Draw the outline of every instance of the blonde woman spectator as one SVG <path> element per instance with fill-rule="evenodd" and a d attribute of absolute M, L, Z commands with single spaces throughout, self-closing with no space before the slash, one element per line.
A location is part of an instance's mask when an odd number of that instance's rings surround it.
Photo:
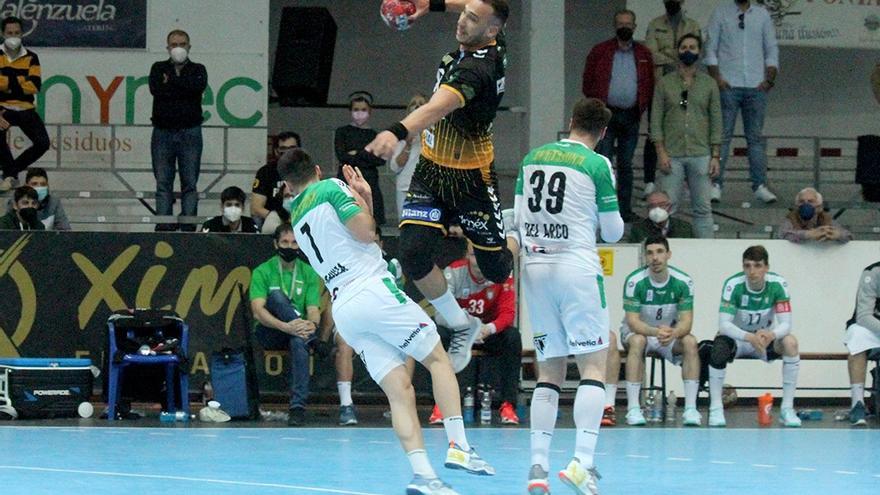
<path fill-rule="evenodd" d="M 421 144 L 420 139 L 413 139 L 400 141 L 392 156 L 388 162 L 389 167 L 395 174 L 395 186 L 398 217 L 400 216 L 405 198 L 410 185 L 413 173 L 418 162 L 421 151 Z M 419 93 L 412 97 L 407 106 L 407 114 L 412 113 L 416 109 L 425 104 L 427 100 L 425 96 Z"/>

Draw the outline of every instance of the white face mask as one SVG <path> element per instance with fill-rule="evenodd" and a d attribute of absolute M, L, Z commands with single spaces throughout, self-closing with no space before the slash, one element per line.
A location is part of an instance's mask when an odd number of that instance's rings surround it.
<path fill-rule="evenodd" d="M 649 219 L 655 223 L 661 223 L 667 220 L 670 214 L 664 208 L 658 207 L 654 207 L 648 212 Z"/>
<path fill-rule="evenodd" d="M 283 199 L 282 204 L 283 209 L 286 211 L 290 211 L 294 199 L 291 195 L 291 197 L 287 197 Z"/>
<path fill-rule="evenodd" d="M 9 37 L 4 40 L 4 45 L 8 50 L 12 51 L 16 51 L 20 48 L 22 43 L 21 38 L 17 37 Z"/>
<path fill-rule="evenodd" d="M 187 60 L 188 56 L 188 52 L 185 48 L 181 47 L 175 47 L 170 50 L 170 55 L 172 59 L 175 63 L 182 63 Z"/>
<path fill-rule="evenodd" d="M 242 208 L 237 206 L 227 206 L 229 207 L 224 207 L 223 212 L 223 216 L 230 222 L 236 222 L 241 218 L 242 214 Z"/>
<path fill-rule="evenodd" d="M 353 121 L 358 125 L 362 125 L 368 120 L 369 116 L 369 111 L 351 111 Z"/>

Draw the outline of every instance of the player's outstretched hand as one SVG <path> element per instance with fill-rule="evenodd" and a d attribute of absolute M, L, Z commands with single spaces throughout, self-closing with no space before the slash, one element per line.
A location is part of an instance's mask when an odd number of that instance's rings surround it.
<path fill-rule="evenodd" d="M 408 18 L 408 22 L 412 23 L 424 15 L 428 13 L 430 4 L 430 0 L 411 0 L 416 8 L 416 12 Z"/>
<path fill-rule="evenodd" d="M 371 197 L 372 192 L 369 183 L 364 178 L 359 168 L 347 164 L 343 166 L 343 175 L 350 188 L 360 196 L 365 197 Z"/>
<path fill-rule="evenodd" d="M 378 157 L 385 159 L 389 159 L 398 143 L 398 138 L 391 131 L 383 131 L 378 134 L 374 140 L 365 147 L 366 151 Z"/>

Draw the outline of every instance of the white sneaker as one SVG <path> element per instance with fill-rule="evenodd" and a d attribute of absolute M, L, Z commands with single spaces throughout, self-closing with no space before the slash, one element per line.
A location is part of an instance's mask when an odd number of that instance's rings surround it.
<path fill-rule="evenodd" d="M 722 190 L 720 185 L 716 183 L 713 183 L 711 191 L 711 202 L 716 203 L 720 202 L 722 195 Z"/>
<path fill-rule="evenodd" d="M 627 425 L 634 426 L 643 426 L 646 424 L 646 420 L 641 409 L 637 407 L 628 410 L 626 416 L 626 421 Z"/>
<path fill-rule="evenodd" d="M 471 315 L 468 315 L 469 325 L 468 327 L 451 331 L 451 338 L 448 353 L 454 372 L 458 373 L 467 367 L 471 359 L 471 351 L 474 344 L 479 335 L 482 324 L 481 320 Z"/>
<path fill-rule="evenodd" d="M 754 192 L 755 197 L 765 203 L 773 203 L 777 201 L 777 198 L 775 194 L 769 190 L 766 186 L 762 184 L 757 188 Z"/>
<path fill-rule="evenodd" d="M 796 411 L 792 408 L 785 408 L 781 410 L 780 419 L 780 423 L 787 427 L 801 427 L 802 423 L 801 419 L 797 415 Z"/>
<path fill-rule="evenodd" d="M 451 486 L 445 483 L 438 478 L 428 479 L 418 475 L 416 475 L 407 487 L 406 495 L 459 495 L 458 492 L 454 491 Z"/>
<path fill-rule="evenodd" d="M 684 410 L 682 418 L 683 418 L 683 426 L 701 426 L 702 416 L 696 408 L 688 408 Z"/>
<path fill-rule="evenodd" d="M 539 464 L 536 464 L 531 467 L 527 487 L 528 495 L 546 495 L 550 493 L 548 474 Z"/>
<path fill-rule="evenodd" d="M 456 469 L 463 470 L 471 474 L 486 476 L 494 476 L 496 472 L 494 468 L 487 462 L 480 457 L 472 447 L 469 452 L 464 450 L 455 443 L 451 443 L 447 451 L 447 455 L 444 466 L 449 469 Z"/>
<path fill-rule="evenodd" d="M 654 182 L 649 182 L 645 184 L 645 185 L 643 193 L 643 198 L 646 198 L 656 190 L 656 186 Z"/>
<path fill-rule="evenodd" d="M 718 408 L 716 409 L 710 409 L 709 414 L 709 418 L 708 423 L 710 427 L 726 427 L 726 422 L 723 408 Z"/>
<path fill-rule="evenodd" d="M 601 477 L 594 467 L 585 469 L 577 458 L 573 458 L 565 469 L 558 473 L 559 479 L 566 485 L 573 489 L 577 495 L 598 495 L 598 491 L 597 482 Z"/>

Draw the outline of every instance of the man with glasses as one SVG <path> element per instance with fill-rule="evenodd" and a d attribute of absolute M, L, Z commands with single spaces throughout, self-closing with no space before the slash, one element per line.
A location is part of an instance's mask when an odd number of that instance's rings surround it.
<path fill-rule="evenodd" d="M 728 0 L 715 9 L 709 22 L 705 59 L 709 74 L 715 79 L 721 92 L 721 101 L 723 124 L 720 170 L 712 189 L 712 201 L 720 201 L 731 140 L 738 112 L 742 110 L 743 126 L 748 148 L 749 172 L 752 188 L 756 198 L 766 203 L 776 202 L 777 197 L 766 187 L 766 153 L 762 132 L 767 103 L 767 95 L 774 86 L 778 70 L 778 49 L 774 25 L 768 11 L 762 6 L 753 4 L 748 0 Z"/>
<path fill-rule="evenodd" d="M 279 177 L 277 170 L 277 160 L 287 151 L 302 147 L 301 138 L 296 132 L 284 131 L 273 137 L 273 155 L 267 164 L 258 169 L 252 186 L 251 203 L 251 216 L 261 226 L 270 212 L 282 210 L 283 194 L 282 195 L 283 181 Z"/>
<path fill-rule="evenodd" d="M 718 175 L 720 149 L 722 134 L 722 116 L 719 89 L 711 77 L 697 70 L 696 64 L 700 57 L 702 43 L 700 38 L 692 34 L 686 34 L 679 39 L 677 47 L 678 59 L 678 70 L 662 78 L 657 84 L 653 100 L 651 130 L 657 152 L 660 175 L 660 185 L 669 195 L 673 211 L 679 210 L 683 187 L 686 180 L 690 193 L 695 232 L 698 238 L 714 238 L 714 230 L 710 198 L 712 186 L 709 179 Z"/>
<path fill-rule="evenodd" d="M 694 238 L 693 227 L 687 222 L 679 218 L 672 216 L 673 210 L 671 201 L 667 193 L 661 190 L 657 190 L 646 197 L 647 217 L 633 224 L 627 243 L 642 243 L 646 239 L 653 236 L 662 236 L 668 238 Z"/>

